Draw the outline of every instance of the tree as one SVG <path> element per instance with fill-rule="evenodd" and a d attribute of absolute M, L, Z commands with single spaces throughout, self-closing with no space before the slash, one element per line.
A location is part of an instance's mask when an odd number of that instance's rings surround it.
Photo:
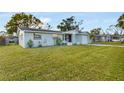
<path fill-rule="evenodd" d="M 18 27 L 22 27 L 35 28 L 41 28 L 43 24 L 39 19 L 30 14 L 20 13 L 16 13 L 18 14 L 13 15 L 9 21 L 9 23 L 8 21 L 5 27 L 6 28 L 8 33 L 11 34 L 14 32 L 17 32 Z"/>
<path fill-rule="evenodd" d="M 101 30 L 103 29 L 99 28 L 94 28 L 96 29 L 92 29 L 90 32 L 90 37 L 93 41 L 94 42 L 95 42 L 96 36 L 97 35 L 99 35 Z"/>
<path fill-rule="evenodd" d="M 117 26 L 123 29 L 124 29 L 124 13 L 118 18 L 117 22 L 118 20 L 118 22 Z"/>
<path fill-rule="evenodd" d="M 100 34 L 101 28 L 97 28 L 93 29 L 89 32 L 91 32 L 91 34 L 98 35 Z"/>
<path fill-rule="evenodd" d="M 118 19 L 117 21 L 119 22 L 115 25 L 120 28 L 121 32 L 121 36 L 123 34 L 124 26 L 124 12 Z"/>
<path fill-rule="evenodd" d="M 52 27 L 49 23 L 47 23 L 45 28 L 49 30 L 53 28 Z"/>
<path fill-rule="evenodd" d="M 75 17 L 73 16 L 70 17 L 62 20 L 62 22 L 56 27 L 62 31 L 66 31 L 78 29 L 79 30 L 80 29 L 84 29 L 79 27 L 83 24 L 83 20 L 82 20 L 79 22 L 75 21 Z"/>
<path fill-rule="evenodd" d="M 110 24 L 109 29 L 108 31 L 112 32 L 117 35 L 117 32 L 119 36 L 120 35 L 122 34 L 122 30 L 120 29 L 121 28 L 116 25 L 111 25 Z"/>

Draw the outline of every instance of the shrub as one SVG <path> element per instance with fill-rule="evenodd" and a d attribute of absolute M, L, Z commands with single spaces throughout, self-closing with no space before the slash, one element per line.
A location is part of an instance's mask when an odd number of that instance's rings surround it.
<path fill-rule="evenodd" d="M 33 47 L 33 41 L 31 40 L 30 39 L 27 43 L 28 47 L 31 48 Z"/>
<path fill-rule="evenodd" d="M 73 45 L 77 45 L 75 42 Z"/>
<path fill-rule="evenodd" d="M 67 45 L 67 43 L 63 43 L 62 41 L 62 45 Z"/>
<path fill-rule="evenodd" d="M 56 41 L 57 46 L 58 45 L 62 45 L 62 41 L 59 37 Z"/>
<path fill-rule="evenodd" d="M 39 42 L 39 43 L 38 47 L 42 47 L 42 45 L 40 41 Z"/>

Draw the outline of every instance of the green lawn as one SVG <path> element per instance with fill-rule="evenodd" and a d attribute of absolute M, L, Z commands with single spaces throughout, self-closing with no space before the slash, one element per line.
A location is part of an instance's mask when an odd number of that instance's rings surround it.
<path fill-rule="evenodd" d="M 9 46 L 0 46 L 0 80 L 124 80 L 124 48 L 106 47 L 86 46 L 70 46 L 52 47 L 40 48 L 24 49 L 17 45 L 13 45 Z"/>
<path fill-rule="evenodd" d="M 124 43 L 120 42 L 95 42 L 95 44 L 104 44 L 111 45 L 115 45 L 124 46 Z"/>

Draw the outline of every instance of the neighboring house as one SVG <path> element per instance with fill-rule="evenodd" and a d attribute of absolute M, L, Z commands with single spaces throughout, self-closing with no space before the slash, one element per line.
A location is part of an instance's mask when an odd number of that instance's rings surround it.
<path fill-rule="evenodd" d="M 10 43 L 13 43 L 18 44 L 18 37 L 16 36 L 6 36 L 6 45 Z"/>
<path fill-rule="evenodd" d="M 52 46 L 56 45 L 56 41 L 59 39 L 64 43 L 68 44 L 66 45 L 79 44 L 86 44 L 90 43 L 89 33 L 88 32 L 74 31 L 68 31 L 64 32 L 51 30 L 40 29 L 26 28 L 19 28 L 18 30 L 18 34 L 17 32 L 19 39 L 19 45 L 23 47 L 23 48 L 27 48 L 28 46 L 28 44 L 27 44 L 29 40 L 32 40 L 33 42 L 33 47 L 38 47 L 39 45 L 46 46 Z"/>
<path fill-rule="evenodd" d="M 119 35 L 111 35 L 112 41 L 115 42 L 120 42 L 123 38 L 123 36 Z"/>
<path fill-rule="evenodd" d="M 95 42 L 117 42 L 124 41 L 124 36 L 122 35 L 123 36 L 119 35 L 110 35 L 106 34 L 108 35 L 96 35 L 95 38 Z"/>
<path fill-rule="evenodd" d="M 111 35 L 96 35 L 95 38 L 95 42 L 108 42 L 112 41 L 112 39 Z"/>
<path fill-rule="evenodd" d="M 6 45 L 6 37 L 5 39 L 6 32 L 4 31 L 0 31 L 0 45 Z"/>
<path fill-rule="evenodd" d="M 5 36 L 6 34 L 6 32 L 4 31 L 0 31 L 0 36 Z"/>

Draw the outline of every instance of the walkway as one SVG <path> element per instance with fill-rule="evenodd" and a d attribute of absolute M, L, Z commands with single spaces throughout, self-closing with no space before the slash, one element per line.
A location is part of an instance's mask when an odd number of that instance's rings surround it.
<path fill-rule="evenodd" d="M 124 48 L 124 46 L 117 45 L 113 45 L 101 44 L 89 44 L 87 45 L 96 46 L 107 46 L 116 47 L 120 47 Z"/>

